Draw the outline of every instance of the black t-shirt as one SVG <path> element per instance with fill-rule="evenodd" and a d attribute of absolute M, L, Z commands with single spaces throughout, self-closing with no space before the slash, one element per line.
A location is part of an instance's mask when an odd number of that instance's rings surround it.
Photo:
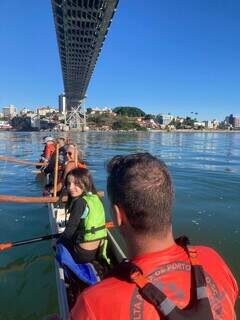
<path fill-rule="evenodd" d="M 72 243 L 72 245 L 78 244 L 82 242 L 83 240 L 83 227 L 84 221 L 83 214 L 86 208 L 87 204 L 87 203 L 82 197 L 78 197 L 76 198 L 72 198 L 70 202 L 69 201 L 68 211 L 70 212 L 70 216 L 68 221 L 64 232 L 59 240 L 59 242 L 63 242 L 67 241 Z"/>

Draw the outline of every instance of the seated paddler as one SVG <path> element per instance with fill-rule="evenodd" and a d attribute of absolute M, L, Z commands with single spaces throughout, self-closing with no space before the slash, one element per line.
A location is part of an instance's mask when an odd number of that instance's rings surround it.
<path fill-rule="evenodd" d="M 107 233 L 105 225 L 105 211 L 101 200 L 97 194 L 90 171 L 83 168 L 82 169 L 76 168 L 69 172 L 66 178 L 66 186 L 68 194 L 68 201 L 66 205 L 66 210 L 70 215 L 64 232 L 57 242 L 63 244 L 68 249 L 76 263 L 87 263 L 95 260 L 100 261 L 102 258 L 107 260 L 106 255 Z"/>

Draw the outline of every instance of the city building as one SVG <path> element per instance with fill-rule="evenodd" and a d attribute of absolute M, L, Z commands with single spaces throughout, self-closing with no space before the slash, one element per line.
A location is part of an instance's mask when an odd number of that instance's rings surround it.
<path fill-rule="evenodd" d="M 40 116 L 45 116 L 50 113 L 56 112 L 56 109 L 52 108 L 48 106 L 49 107 L 41 107 L 37 108 L 37 115 Z"/>
<path fill-rule="evenodd" d="M 159 117 L 159 123 L 162 125 L 168 125 L 174 118 L 175 117 L 169 114 L 160 114 Z"/>
<path fill-rule="evenodd" d="M 203 121 L 205 126 L 205 128 L 209 129 L 213 129 L 214 128 L 213 123 L 212 121 L 208 120 L 207 121 Z"/>
<path fill-rule="evenodd" d="M 11 119 L 12 118 L 16 115 L 17 111 L 16 112 L 16 107 L 13 105 L 8 105 L 10 106 L 3 107 L 3 117 Z"/>
<path fill-rule="evenodd" d="M 205 128 L 205 122 L 204 121 L 202 122 L 194 122 L 194 128 L 196 129 L 201 128 Z"/>
<path fill-rule="evenodd" d="M 220 124 L 220 121 L 215 119 L 213 120 L 212 121 L 214 130 L 215 129 L 219 128 Z"/>
<path fill-rule="evenodd" d="M 60 94 L 59 97 L 59 113 L 65 114 L 66 112 L 66 98 L 65 94 Z"/>
<path fill-rule="evenodd" d="M 225 117 L 225 125 L 231 128 L 240 128 L 240 116 L 233 116 L 233 114 L 228 115 L 230 116 Z"/>
<path fill-rule="evenodd" d="M 100 107 L 94 107 L 96 108 L 91 108 L 91 110 L 90 114 L 110 114 L 115 115 L 117 114 L 113 112 L 111 108 L 105 107 L 102 109 L 98 108 Z"/>
<path fill-rule="evenodd" d="M 205 125 L 205 128 L 210 129 L 217 129 L 219 127 L 220 123 L 218 120 L 214 119 L 215 120 L 211 120 L 203 121 Z"/>
<path fill-rule="evenodd" d="M 234 119 L 233 114 L 228 115 L 230 116 L 225 117 L 225 123 L 228 125 L 233 126 L 233 123 Z"/>
<path fill-rule="evenodd" d="M 240 116 L 235 116 L 233 119 L 233 127 L 236 128 L 240 128 Z"/>
<path fill-rule="evenodd" d="M 30 111 L 30 109 L 29 109 L 25 107 L 19 111 L 20 116 L 21 115 L 25 115 L 29 113 Z"/>
<path fill-rule="evenodd" d="M 28 116 L 30 119 L 31 127 L 34 129 L 39 130 L 40 128 L 40 121 L 39 117 L 35 114 L 28 114 Z"/>

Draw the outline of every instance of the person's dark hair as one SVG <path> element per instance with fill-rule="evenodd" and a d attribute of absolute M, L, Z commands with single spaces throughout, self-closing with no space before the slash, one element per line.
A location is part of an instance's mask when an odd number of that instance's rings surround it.
<path fill-rule="evenodd" d="M 118 205 L 124 209 L 129 222 L 136 233 L 142 234 L 161 233 L 163 237 L 168 231 L 171 225 L 171 212 L 173 201 L 173 187 L 170 174 L 164 162 L 148 153 L 138 153 L 125 156 L 115 156 L 108 164 L 107 168 L 108 172 L 107 189 L 111 203 Z"/>
<path fill-rule="evenodd" d="M 91 175 L 88 169 L 82 168 L 75 168 L 68 173 L 65 181 L 65 185 L 67 188 L 68 180 L 69 176 L 72 176 L 74 179 L 75 184 L 81 187 L 84 191 L 86 193 L 90 192 L 94 194 L 97 194 L 96 188 L 95 188 L 93 180 Z"/>

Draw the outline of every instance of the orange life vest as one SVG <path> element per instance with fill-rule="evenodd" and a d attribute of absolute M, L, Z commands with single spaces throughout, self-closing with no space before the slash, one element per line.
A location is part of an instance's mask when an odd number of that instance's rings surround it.
<path fill-rule="evenodd" d="M 87 168 L 86 164 L 82 162 L 78 162 L 77 167 L 77 168 L 82 169 L 86 169 Z"/>

